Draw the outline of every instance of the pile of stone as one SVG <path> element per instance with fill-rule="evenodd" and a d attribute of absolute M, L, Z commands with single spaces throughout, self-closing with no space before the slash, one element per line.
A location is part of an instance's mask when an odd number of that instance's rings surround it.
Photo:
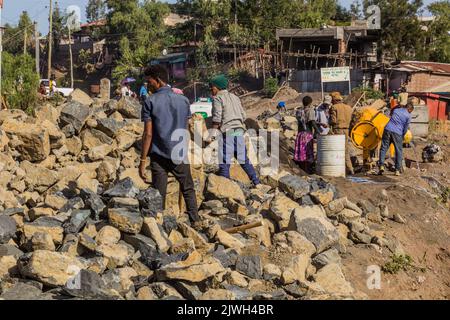
<path fill-rule="evenodd" d="M 381 234 L 368 228 L 369 222 L 389 217 L 387 207 L 364 202 L 354 204 L 339 195 L 334 186 L 320 177 L 297 177 L 286 172 L 262 177 L 264 184 L 252 189 L 245 183 L 220 177 L 200 166 L 192 167 L 202 223 L 193 228 L 183 210 L 178 183 L 170 179 L 165 211 L 159 192 L 146 184 L 138 175 L 140 137 L 142 133 L 139 103 L 127 99 L 99 104 L 78 93 L 72 100 L 57 108 L 47 105 L 37 109 L 34 118 L 19 111 L 0 111 L 0 299 L 295 299 L 344 298 L 361 297 L 345 278 L 341 268 L 341 254 L 346 251 L 346 246 L 354 242 L 389 247 Z M 237 232 L 235 227 L 249 224 L 254 227 Z"/>

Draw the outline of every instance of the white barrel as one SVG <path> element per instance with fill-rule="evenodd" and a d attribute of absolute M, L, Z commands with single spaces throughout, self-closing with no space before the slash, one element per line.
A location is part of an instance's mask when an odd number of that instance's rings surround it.
<path fill-rule="evenodd" d="M 345 177 L 346 173 L 345 160 L 345 156 L 346 140 L 345 135 L 328 135 L 324 136 L 319 136 L 317 146 L 317 172 L 319 175 L 333 177 Z"/>
<path fill-rule="evenodd" d="M 413 113 L 412 111 L 411 118 L 410 129 L 413 136 L 414 137 L 427 137 L 428 135 L 429 123 L 429 113 L 428 106 L 426 105 L 415 105 Z"/>

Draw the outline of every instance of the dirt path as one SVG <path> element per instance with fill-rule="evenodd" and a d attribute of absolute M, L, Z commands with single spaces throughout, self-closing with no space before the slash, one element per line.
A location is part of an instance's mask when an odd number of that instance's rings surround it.
<path fill-rule="evenodd" d="M 392 253 L 386 248 L 379 250 L 370 245 L 353 245 L 348 247 L 348 251 L 343 257 L 344 272 L 355 288 L 367 294 L 370 299 L 450 299 L 450 210 L 432 196 L 436 192 L 425 177 L 430 177 L 449 187 L 448 178 L 450 171 L 449 162 L 441 164 L 421 164 L 419 171 L 415 166 L 411 169 L 407 169 L 404 175 L 400 177 L 396 177 L 389 173 L 384 177 L 359 175 L 359 178 L 369 180 L 369 183 L 357 182 L 347 179 L 333 179 L 339 191 L 355 202 L 362 199 L 378 199 L 383 189 L 387 191 L 389 198 L 388 208 L 391 213 L 400 213 L 407 223 L 402 224 L 387 220 L 380 224 L 371 224 L 373 228 L 384 232 L 386 238 L 398 240 L 407 255 L 411 256 L 416 267 L 394 274 L 381 273 L 381 289 L 369 290 L 366 283 L 368 278 L 367 267 L 373 265 L 381 267 L 391 260 Z M 413 158 L 413 150 L 407 150 L 406 157 Z"/>

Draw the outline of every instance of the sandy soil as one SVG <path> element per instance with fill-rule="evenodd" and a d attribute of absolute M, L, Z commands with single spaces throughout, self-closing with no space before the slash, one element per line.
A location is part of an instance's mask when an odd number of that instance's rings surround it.
<path fill-rule="evenodd" d="M 401 177 L 397 177 L 390 173 L 382 177 L 358 175 L 368 179 L 370 183 L 354 182 L 348 179 L 334 179 L 339 191 L 355 202 L 361 199 L 377 199 L 384 188 L 389 194 L 389 212 L 400 213 L 407 223 L 401 224 L 386 219 L 383 223 L 371 226 L 383 231 L 386 238 L 398 240 L 406 253 L 412 257 L 417 268 L 391 275 L 386 273 L 381 273 L 381 289 L 369 290 L 366 284 L 368 277 L 366 270 L 369 265 L 377 265 L 381 267 L 390 260 L 392 253 L 386 248 L 379 251 L 370 246 L 355 245 L 348 247 L 348 251 L 343 257 L 344 273 L 356 289 L 360 290 L 368 295 L 370 299 L 450 299 L 450 212 L 448 206 L 436 199 L 437 195 L 436 190 L 422 177 L 432 177 L 449 188 L 450 166 L 448 161 L 440 164 L 432 163 L 419 163 L 420 171 L 415 164 L 404 173 Z M 417 160 L 413 149 L 406 149 L 406 159 Z M 416 148 L 418 157 L 425 143 L 421 141 Z M 448 152 L 450 148 L 446 147 Z"/>

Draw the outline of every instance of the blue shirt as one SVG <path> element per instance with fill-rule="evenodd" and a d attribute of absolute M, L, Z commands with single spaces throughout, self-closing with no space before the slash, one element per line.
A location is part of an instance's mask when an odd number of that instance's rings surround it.
<path fill-rule="evenodd" d="M 406 108 L 397 108 L 393 110 L 392 115 L 389 122 L 388 123 L 385 128 L 385 130 L 404 136 L 406 133 L 408 129 L 411 119 L 411 115 Z"/>
<path fill-rule="evenodd" d="M 141 86 L 139 96 L 142 97 L 146 97 L 148 95 L 148 91 L 146 87 L 145 89 L 145 86 Z"/>
<path fill-rule="evenodd" d="M 166 86 L 161 88 L 152 95 L 146 98 L 143 105 L 141 117 L 143 122 L 152 121 L 153 127 L 153 138 L 150 152 L 171 160 L 176 163 L 180 163 L 186 160 L 188 152 L 188 144 L 190 136 L 188 129 L 188 121 L 191 116 L 189 100 L 184 95 L 175 94 L 169 86 Z"/>

